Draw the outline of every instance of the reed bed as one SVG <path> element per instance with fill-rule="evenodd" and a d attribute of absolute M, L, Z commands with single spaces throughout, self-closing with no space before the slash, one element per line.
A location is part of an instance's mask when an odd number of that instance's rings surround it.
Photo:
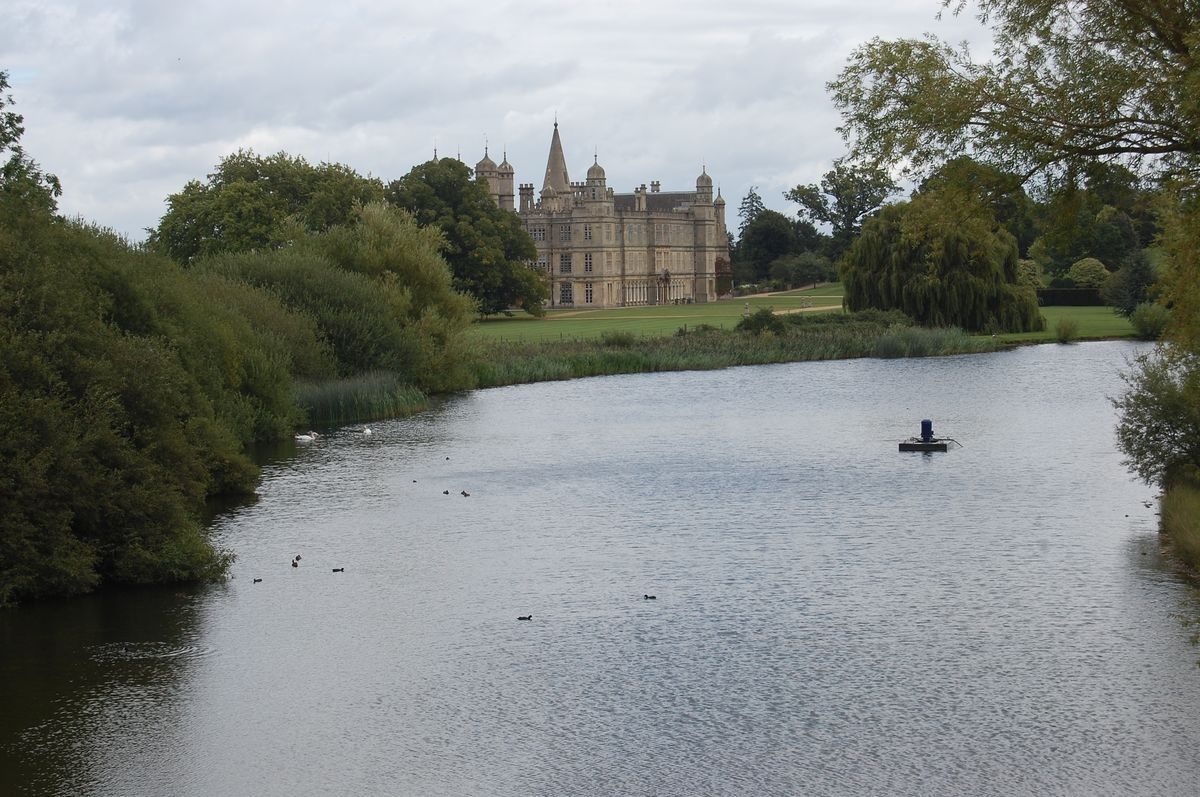
<path fill-rule="evenodd" d="M 751 333 L 710 329 L 682 330 L 674 336 L 640 338 L 628 335 L 599 340 L 577 340 L 557 342 L 483 342 L 474 371 L 478 387 L 485 387 L 626 373 L 718 369 L 732 366 L 869 357 L 917 357 L 995 351 L 999 345 L 992 339 L 971 337 L 960 330 L 927 329 L 874 322 L 849 323 L 843 322 L 790 322 L 782 332 Z"/>
<path fill-rule="evenodd" d="M 373 372 L 354 377 L 319 383 L 303 383 L 296 386 L 296 402 L 306 413 L 308 422 L 313 426 L 328 427 L 349 423 L 408 416 L 427 409 L 429 405 L 427 396 L 417 388 L 403 382 L 398 374 L 386 372 Z"/>
<path fill-rule="evenodd" d="M 1189 568 L 1194 572 L 1200 572 L 1200 486 L 1191 481 L 1174 484 L 1165 492 L 1161 500 L 1161 517 L 1162 529 L 1170 539 L 1176 556 Z"/>

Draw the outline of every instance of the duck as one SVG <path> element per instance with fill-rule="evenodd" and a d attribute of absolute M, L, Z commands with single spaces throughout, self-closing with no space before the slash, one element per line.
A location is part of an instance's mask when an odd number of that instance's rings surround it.
<path fill-rule="evenodd" d="M 332 572 L 335 573 L 344 572 L 345 568 L 341 567 L 342 568 L 332 568 Z"/>
<path fill-rule="evenodd" d="M 470 495 L 471 494 L 464 490 L 460 492 L 463 497 L 469 497 Z"/>
<path fill-rule="evenodd" d="M 646 600 L 656 600 L 656 596 L 654 595 L 644 594 L 643 599 Z"/>
<path fill-rule="evenodd" d="M 443 493 L 443 495 L 449 495 L 449 490 L 444 490 Z"/>
<path fill-rule="evenodd" d="M 522 616 L 518 616 L 517 620 L 521 621 L 531 621 L 532 619 L 532 614 L 529 615 Z"/>
<path fill-rule="evenodd" d="M 263 579 L 261 578 L 254 578 L 252 583 L 259 583 L 263 581 Z"/>
<path fill-rule="evenodd" d="M 298 568 L 298 561 L 294 559 L 293 559 L 290 565 L 294 568 Z"/>

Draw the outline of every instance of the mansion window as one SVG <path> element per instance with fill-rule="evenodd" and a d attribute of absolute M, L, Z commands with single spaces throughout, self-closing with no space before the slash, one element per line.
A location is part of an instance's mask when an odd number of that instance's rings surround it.
<path fill-rule="evenodd" d="M 546 240 L 545 231 L 545 227 L 539 226 L 530 228 L 530 234 L 534 241 L 543 242 Z"/>
<path fill-rule="evenodd" d="M 572 258 L 570 254 L 560 254 L 559 271 L 560 273 L 567 274 L 572 272 Z"/>
<path fill-rule="evenodd" d="M 548 259 L 547 255 L 539 255 L 537 262 L 537 269 L 545 272 L 549 270 L 549 266 Z"/>
<path fill-rule="evenodd" d="M 584 273 L 591 273 L 593 270 L 593 254 L 589 252 L 584 254 Z M 587 229 L 585 226 L 585 230 Z"/>
<path fill-rule="evenodd" d="M 585 283 L 585 303 L 593 303 L 593 283 Z"/>
<path fill-rule="evenodd" d="M 560 283 L 560 304 L 573 304 L 573 287 L 571 283 Z"/>
<path fill-rule="evenodd" d="M 590 224 L 585 224 L 583 228 L 583 236 L 585 241 L 589 241 L 592 240 L 592 228 Z"/>
<path fill-rule="evenodd" d="M 567 225 L 562 225 L 560 228 L 560 242 L 571 242 L 571 228 L 569 224 Z"/>

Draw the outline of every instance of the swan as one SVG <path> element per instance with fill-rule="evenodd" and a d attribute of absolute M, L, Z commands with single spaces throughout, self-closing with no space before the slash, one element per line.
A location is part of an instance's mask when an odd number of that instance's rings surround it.
<path fill-rule="evenodd" d="M 295 440 L 303 442 L 306 442 L 314 440 L 320 436 L 316 431 L 310 431 L 306 433 L 299 433 L 295 434 Z"/>

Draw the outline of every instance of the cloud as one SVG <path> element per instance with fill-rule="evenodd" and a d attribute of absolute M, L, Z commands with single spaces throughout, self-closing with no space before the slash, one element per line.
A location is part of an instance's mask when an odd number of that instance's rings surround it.
<path fill-rule="evenodd" d="M 876 0 L 864 3 L 680 0 L 592 2 L 548 0 L 478 4 L 457 0 L 429 3 L 216 0 L 177 4 L 146 0 L 110 0 L 86 4 L 64 0 L 11 0 L 0 39 L 19 112 L 26 116 L 25 149 L 65 184 L 61 208 L 138 238 L 161 217 L 164 198 L 241 146 L 344 164 L 392 180 L 438 151 L 474 164 L 487 141 L 493 155 L 506 151 L 520 181 L 540 185 L 553 121 L 557 113 L 572 175 L 580 178 L 596 152 L 619 192 L 656 178 L 667 188 L 688 188 L 704 165 L 732 205 L 754 184 L 770 207 L 790 212 L 780 193 L 798 182 L 814 182 L 844 150 L 824 84 L 835 76 L 852 48 L 872 37 L 914 36 L 930 29 L 953 41 L 981 33 L 969 20 L 934 21 L 938 0 Z"/>

